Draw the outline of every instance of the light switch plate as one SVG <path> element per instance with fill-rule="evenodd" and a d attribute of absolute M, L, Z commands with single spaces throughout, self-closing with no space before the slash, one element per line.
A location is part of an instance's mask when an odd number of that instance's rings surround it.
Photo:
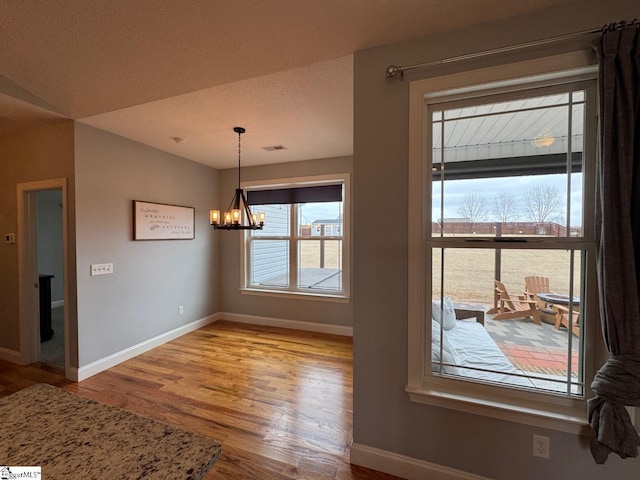
<path fill-rule="evenodd" d="M 104 263 L 102 264 L 91 264 L 90 274 L 91 276 L 104 275 L 113 274 L 113 263 Z"/>

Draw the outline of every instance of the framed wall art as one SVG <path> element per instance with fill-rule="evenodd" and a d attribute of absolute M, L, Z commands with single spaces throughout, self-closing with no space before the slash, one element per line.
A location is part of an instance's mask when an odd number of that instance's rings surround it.
<path fill-rule="evenodd" d="M 195 238 L 195 208 L 191 207 L 164 204 L 134 200 L 133 203 L 133 234 L 134 240 L 190 240 Z"/>

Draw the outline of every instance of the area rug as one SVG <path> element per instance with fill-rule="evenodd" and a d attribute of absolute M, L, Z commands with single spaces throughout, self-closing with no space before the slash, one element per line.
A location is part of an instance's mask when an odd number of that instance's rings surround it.
<path fill-rule="evenodd" d="M 97 402 L 46 384 L 38 384 L 0 399 L 0 465 L 27 466 L 41 466 L 42 478 L 56 479 L 71 478 L 98 479 L 176 479 L 195 480 L 203 478 L 222 453 L 220 443 L 197 434 L 175 428 L 121 409 Z"/>

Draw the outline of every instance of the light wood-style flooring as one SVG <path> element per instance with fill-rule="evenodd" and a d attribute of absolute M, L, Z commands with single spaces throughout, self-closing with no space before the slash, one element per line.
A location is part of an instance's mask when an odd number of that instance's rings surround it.
<path fill-rule="evenodd" d="M 349 464 L 349 449 L 352 442 L 352 338 L 220 321 L 161 346 L 79 383 L 67 382 L 60 369 L 39 363 L 24 367 L 0 361 L 0 397 L 39 382 L 49 383 L 90 398 L 134 412 L 220 441 L 224 447 L 222 455 L 205 479 L 251 479 L 270 480 L 299 479 L 366 479 L 389 480 L 395 477 Z"/>

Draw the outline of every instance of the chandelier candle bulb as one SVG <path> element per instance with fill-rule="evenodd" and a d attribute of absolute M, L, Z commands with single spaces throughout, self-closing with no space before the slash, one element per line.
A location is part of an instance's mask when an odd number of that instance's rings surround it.
<path fill-rule="evenodd" d="M 220 211 L 218 210 L 211 210 L 210 213 L 210 224 L 213 225 L 218 225 L 220 222 Z"/>
<path fill-rule="evenodd" d="M 258 215 L 258 222 L 260 225 L 264 225 L 265 221 L 265 213 L 263 212 L 259 212 Z"/>
<path fill-rule="evenodd" d="M 225 212 L 224 220 L 224 224 L 226 225 L 230 225 L 232 223 L 231 220 L 231 213 L 229 212 Z"/>
<path fill-rule="evenodd" d="M 241 211 L 238 209 L 233 209 L 232 212 L 232 219 L 234 224 L 239 224 L 240 222 L 241 215 Z"/>

